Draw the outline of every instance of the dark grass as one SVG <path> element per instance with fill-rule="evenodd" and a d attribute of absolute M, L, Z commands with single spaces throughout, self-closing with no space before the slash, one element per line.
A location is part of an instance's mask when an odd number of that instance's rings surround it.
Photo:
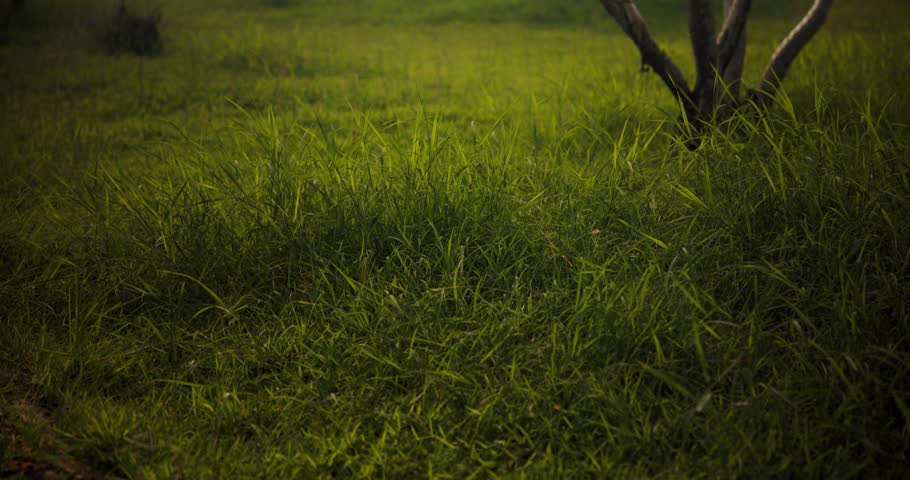
<path fill-rule="evenodd" d="M 25 439 L 3 448 L 4 461 L 24 459 L 62 465 L 71 457 L 101 477 L 336 477 L 897 478 L 906 474 L 910 380 L 907 353 L 910 244 L 908 197 L 905 53 L 889 42 L 908 33 L 895 25 L 875 38 L 843 17 L 833 17 L 831 30 L 850 33 L 819 37 L 785 84 L 789 91 L 765 113 L 746 110 L 708 132 L 699 148 L 690 152 L 676 126 L 672 103 L 655 79 L 639 76 L 626 39 L 590 30 L 586 22 L 542 26 L 523 17 L 506 26 L 465 2 L 450 12 L 472 11 L 459 25 L 423 26 L 431 12 L 390 24 L 298 25 L 296 14 L 314 6 L 266 3 L 240 11 L 217 8 L 163 26 L 166 49 L 160 59 L 109 58 L 76 29 L 54 34 L 88 42 L 71 55 L 56 55 L 53 36 L 35 47 L 13 42 L 1 53 L 18 74 L 4 73 L 4 114 L 0 299 L 3 425 Z M 52 433 L 21 414 L 23 401 L 45 413 Z M 71 67 L 64 73 L 23 80 L 53 60 Z M 686 41 L 669 34 L 670 50 L 685 52 Z M 273 22 L 267 31 L 247 15 Z M 51 441 L 54 449 L 23 448 Z M 375 6 L 396 13 L 397 3 Z"/>

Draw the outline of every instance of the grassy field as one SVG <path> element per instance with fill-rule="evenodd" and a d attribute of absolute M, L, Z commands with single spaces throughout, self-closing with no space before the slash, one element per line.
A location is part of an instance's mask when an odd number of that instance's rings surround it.
<path fill-rule="evenodd" d="M 97 33 L 116 2 L 34 0 L 9 23 L 0 52 L 0 469 L 2 476 L 37 473 L 119 478 L 900 478 L 910 466 L 910 57 L 910 7 L 887 1 L 837 0 L 828 24 L 795 64 L 777 103 L 761 114 L 748 110 L 711 130 L 696 150 L 684 148 L 673 100 L 654 74 L 639 73 L 637 54 L 596 2 L 481 0 L 443 1 L 135 0 L 136 9 L 162 14 L 163 52 L 152 58 L 106 54 Z M 751 27 L 746 77 L 754 82 L 770 54 L 808 2 L 759 2 Z M 681 1 L 640 1 L 656 36 L 692 75 Z"/>

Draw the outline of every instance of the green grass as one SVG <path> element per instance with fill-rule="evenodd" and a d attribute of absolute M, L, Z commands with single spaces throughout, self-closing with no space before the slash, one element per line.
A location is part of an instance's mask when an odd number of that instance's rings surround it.
<path fill-rule="evenodd" d="M 147 2 L 163 13 L 164 55 L 156 58 L 108 57 L 96 41 L 92 22 L 104 14 L 67 1 L 45 16 L 38 0 L 0 48 L 0 212 L 0 452 L 5 473 L 25 461 L 64 473 L 137 478 L 488 478 L 896 478 L 906 475 L 910 437 L 910 201 L 908 31 L 898 6 L 864 12 L 870 2 L 837 1 L 830 23 L 795 65 L 777 104 L 764 113 L 744 111 L 709 131 L 699 149 L 689 151 L 675 124 L 675 104 L 654 75 L 639 74 L 634 50 L 593 1 L 557 8 L 558 2 L 442 2 L 420 9 L 406 2 Z M 753 81 L 800 6 L 758 11 L 747 73 Z M 672 23 L 676 3 L 641 2 L 659 37 L 691 74 L 684 29 Z"/>

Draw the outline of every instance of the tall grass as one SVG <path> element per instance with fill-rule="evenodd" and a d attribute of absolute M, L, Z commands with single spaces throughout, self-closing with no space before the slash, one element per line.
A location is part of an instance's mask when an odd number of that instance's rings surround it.
<path fill-rule="evenodd" d="M 702 147 L 691 153 L 674 141 L 673 126 L 627 127 L 615 135 L 592 124 L 574 132 L 603 146 L 589 164 L 566 165 L 561 149 L 531 150 L 521 133 L 498 124 L 472 138 L 440 135 L 439 120 L 418 110 L 407 142 L 396 142 L 365 116 L 357 116 L 360 133 L 343 141 L 324 125 L 281 127 L 273 114 L 251 114 L 237 128 L 237 146 L 221 152 L 188 144 L 160 157 L 170 175 L 137 178 L 119 173 L 116 163 L 102 164 L 60 199 L 82 213 L 57 220 L 72 236 L 59 257 L 41 248 L 37 268 L 20 267 L 7 282 L 5 297 L 24 296 L 18 308 L 6 307 L 6 362 L 29 366 L 30 377 L 66 405 L 58 420 L 84 460 L 124 475 L 374 475 L 575 474 L 664 475 L 671 470 L 714 476 L 896 474 L 905 451 L 907 292 L 906 172 L 896 166 L 906 134 L 858 104 L 848 119 L 829 118 L 820 92 L 813 123 L 784 111 L 768 116 L 739 115 L 709 134 Z"/>

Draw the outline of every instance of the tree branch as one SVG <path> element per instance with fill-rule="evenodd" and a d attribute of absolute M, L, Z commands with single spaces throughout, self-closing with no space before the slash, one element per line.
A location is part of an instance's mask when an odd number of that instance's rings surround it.
<path fill-rule="evenodd" d="M 659 46 L 648 30 L 647 26 L 638 9 L 632 0 L 600 0 L 605 9 L 622 29 L 633 41 L 641 53 L 643 66 L 650 66 L 676 97 L 682 101 L 687 110 L 692 108 L 693 104 L 692 94 L 681 71 L 670 58 Z"/>
<path fill-rule="evenodd" d="M 777 49 L 765 71 L 760 85 L 757 90 L 753 92 L 755 100 L 762 103 L 770 99 L 774 92 L 778 89 L 790 66 L 799 53 L 821 28 L 833 4 L 833 0 L 815 0 L 813 5 L 805 16 L 794 28 Z"/>
<path fill-rule="evenodd" d="M 720 33 L 717 38 L 718 60 L 719 65 L 722 72 L 726 69 L 743 45 L 745 38 L 746 23 L 751 5 L 751 0 L 724 0 L 724 6 L 725 18 L 723 26 Z"/>
<path fill-rule="evenodd" d="M 689 28 L 697 75 L 695 87 L 693 93 L 699 108 L 704 114 L 713 111 L 715 100 L 715 78 L 718 72 L 718 63 L 717 46 L 715 42 L 715 20 L 713 8 L 714 0 L 689 0 Z"/>
<path fill-rule="evenodd" d="M 744 60 L 746 48 L 746 24 L 752 0 L 724 0 L 724 21 L 722 29 L 717 38 L 718 59 L 719 73 L 723 79 L 724 86 L 726 90 L 725 101 L 735 104 L 739 99 L 739 93 L 744 67 Z"/>

